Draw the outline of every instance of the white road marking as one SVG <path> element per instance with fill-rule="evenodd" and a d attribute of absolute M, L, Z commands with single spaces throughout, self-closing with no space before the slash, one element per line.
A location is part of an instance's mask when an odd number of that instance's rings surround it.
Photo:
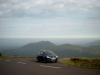
<path fill-rule="evenodd" d="M 52 66 L 40 65 L 41 67 L 52 68 L 59 69 L 63 67 L 58 67 Z"/>
<path fill-rule="evenodd" d="M 25 64 L 27 63 L 21 62 L 16 62 L 21 64 Z"/>

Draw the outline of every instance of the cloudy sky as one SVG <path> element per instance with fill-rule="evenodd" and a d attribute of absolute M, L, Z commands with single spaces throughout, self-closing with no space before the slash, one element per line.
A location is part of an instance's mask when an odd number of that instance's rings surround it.
<path fill-rule="evenodd" d="M 0 0 L 0 38 L 100 38 L 100 0 Z"/>

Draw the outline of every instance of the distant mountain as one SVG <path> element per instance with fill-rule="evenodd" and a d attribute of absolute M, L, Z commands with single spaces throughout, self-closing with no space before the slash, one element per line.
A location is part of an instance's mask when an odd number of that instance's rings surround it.
<path fill-rule="evenodd" d="M 49 50 L 52 50 L 56 53 L 61 57 L 69 57 L 80 56 L 81 55 L 82 47 L 76 45 L 66 44 L 62 44 L 64 45 L 59 45 L 52 48 Z"/>
<path fill-rule="evenodd" d="M 15 55 L 24 56 L 33 56 L 39 53 L 40 50 L 45 50 L 43 49 L 51 48 L 57 45 L 55 45 L 55 44 L 48 41 L 39 41 L 41 42 L 31 43 L 23 46 L 23 47 L 15 49 L 16 50 L 12 50 L 8 51 L 4 50 L 3 53 L 11 55 Z"/>
<path fill-rule="evenodd" d="M 100 40 L 96 40 L 98 41 L 95 41 L 85 44 L 85 46 L 100 46 Z"/>
<path fill-rule="evenodd" d="M 76 45 L 67 44 L 57 45 L 51 42 L 47 41 L 39 41 L 41 42 L 31 43 L 23 46 L 23 47 L 15 49 L 16 50 L 8 50 L 10 51 L 6 50 L 2 52 L 2 53 L 6 55 L 22 56 L 36 56 L 39 52 L 40 50 L 44 50 L 44 49 L 48 50 L 52 50 L 53 51 L 57 54 L 59 55 L 57 56 L 64 57 L 100 57 L 100 46 L 88 47 L 83 47 Z"/>

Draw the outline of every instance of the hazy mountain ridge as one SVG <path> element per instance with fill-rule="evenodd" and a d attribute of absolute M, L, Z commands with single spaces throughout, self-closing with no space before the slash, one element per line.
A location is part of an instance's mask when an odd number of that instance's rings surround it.
<path fill-rule="evenodd" d="M 41 50 L 49 48 L 56 46 L 55 44 L 48 41 L 39 41 L 41 42 L 31 43 L 30 43 L 19 48 L 12 50 L 9 51 L 5 50 L 1 51 L 5 54 L 11 55 L 18 56 L 16 55 L 23 56 L 34 56 L 35 55 Z"/>
<path fill-rule="evenodd" d="M 85 47 L 80 46 L 76 45 L 68 44 L 57 45 L 51 42 L 47 41 L 42 41 L 34 43 L 29 43 L 29 44 L 22 46 L 24 47 L 16 48 L 18 49 L 8 51 L 8 49 L 6 52 L 6 50 L 1 53 L 5 53 L 3 54 L 7 55 L 22 56 L 36 56 L 39 52 L 39 51 L 44 49 L 49 50 L 51 50 L 58 54 L 60 57 L 76 57 L 74 56 L 79 57 L 83 57 L 81 56 L 85 57 L 83 56 L 88 57 L 100 57 L 100 44 L 99 46 Z"/>
<path fill-rule="evenodd" d="M 89 47 L 96 46 L 100 46 L 100 40 L 95 40 L 97 41 L 93 41 L 85 44 L 85 46 L 91 46 Z"/>

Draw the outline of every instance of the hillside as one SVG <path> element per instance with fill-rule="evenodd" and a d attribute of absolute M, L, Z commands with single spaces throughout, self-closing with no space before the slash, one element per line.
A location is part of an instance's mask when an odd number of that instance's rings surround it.
<path fill-rule="evenodd" d="M 88 43 L 86 43 L 85 46 L 100 46 L 100 40 L 98 40 Z"/>
<path fill-rule="evenodd" d="M 38 54 L 40 50 L 46 49 L 49 48 L 56 46 L 55 44 L 48 41 L 41 41 L 39 42 L 34 43 L 30 43 L 26 45 L 25 45 L 22 47 L 18 48 L 14 50 L 8 50 L 10 51 L 5 50 L 2 52 L 6 55 L 12 55 L 17 56 L 15 55 L 20 56 L 34 56 Z"/>
<path fill-rule="evenodd" d="M 67 44 L 57 45 L 51 42 L 47 41 L 39 41 L 41 42 L 32 43 L 25 45 L 22 47 L 18 48 L 14 50 L 8 50 L 10 51 L 6 50 L 2 52 L 2 53 L 6 55 L 22 56 L 36 56 L 39 52 L 39 51 L 44 49 L 48 50 L 52 50 L 53 51 L 57 54 L 59 55 L 57 56 L 64 57 L 100 57 L 100 46 L 85 47 L 80 46 L 76 45 Z"/>

